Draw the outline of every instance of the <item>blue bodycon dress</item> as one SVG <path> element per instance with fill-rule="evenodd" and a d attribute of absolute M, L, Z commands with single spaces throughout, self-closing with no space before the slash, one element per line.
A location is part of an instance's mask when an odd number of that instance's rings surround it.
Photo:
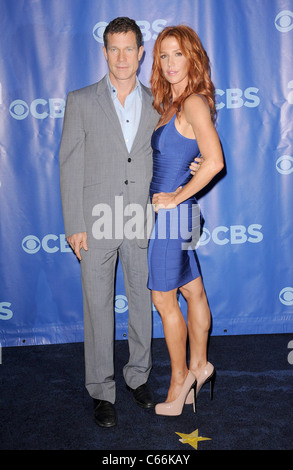
<path fill-rule="evenodd" d="M 199 266 L 195 246 L 199 238 L 200 228 L 200 217 L 199 206 L 194 196 L 172 209 L 161 209 L 156 213 L 154 227 L 149 241 L 148 256 L 149 277 L 148 284 L 149 289 L 159 291 L 169 291 L 184 285 L 199 276 Z M 153 175 L 150 187 L 150 194 L 151 202 L 154 193 L 175 191 L 178 187 L 183 186 L 192 178 L 190 164 L 200 154 L 196 140 L 187 138 L 180 134 L 175 127 L 176 113 L 167 124 L 156 129 L 152 135 L 153 163 Z"/>

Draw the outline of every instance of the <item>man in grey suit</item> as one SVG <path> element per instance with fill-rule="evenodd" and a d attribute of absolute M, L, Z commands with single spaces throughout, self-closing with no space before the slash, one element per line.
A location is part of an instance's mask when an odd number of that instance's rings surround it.
<path fill-rule="evenodd" d="M 114 336 L 114 291 L 115 269 L 118 255 L 123 268 L 125 288 L 129 309 L 128 329 L 129 359 L 123 370 L 124 379 L 136 403 L 141 407 L 150 408 L 154 406 L 153 398 L 147 382 L 151 367 L 152 312 L 150 292 L 147 288 L 147 251 L 148 239 L 146 217 L 152 168 L 151 136 L 160 116 L 153 110 L 150 90 L 141 84 L 136 75 L 140 60 L 143 54 L 142 35 L 134 20 L 122 17 L 109 22 L 104 34 L 104 53 L 109 69 L 108 73 L 99 83 L 68 93 L 60 150 L 60 183 L 66 238 L 80 261 L 84 304 L 84 322 L 86 387 L 94 402 L 94 414 L 96 422 L 103 427 L 113 426 L 118 422 L 114 405 L 116 397 L 113 350 Z M 138 212 L 131 230 L 125 230 L 125 222 L 136 208 Z"/>

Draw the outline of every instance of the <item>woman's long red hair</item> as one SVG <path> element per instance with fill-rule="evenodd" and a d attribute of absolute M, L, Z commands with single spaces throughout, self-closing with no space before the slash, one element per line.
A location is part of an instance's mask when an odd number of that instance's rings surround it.
<path fill-rule="evenodd" d="M 153 106 L 161 115 L 170 107 L 172 99 L 171 84 L 163 77 L 160 61 L 160 50 L 163 39 L 170 37 L 175 37 L 179 44 L 183 55 L 190 61 L 189 76 L 188 83 L 182 95 L 172 104 L 178 113 L 186 98 L 192 94 L 199 94 L 205 97 L 210 108 L 211 117 L 214 122 L 216 113 L 215 104 L 215 89 L 210 76 L 210 68 L 209 59 L 205 50 L 202 45 L 200 40 L 196 33 L 190 28 L 184 25 L 166 27 L 159 35 L 154 45 L 153 56 L 153 62 L 151 80 L 151 88 L 154 98 Z"/>

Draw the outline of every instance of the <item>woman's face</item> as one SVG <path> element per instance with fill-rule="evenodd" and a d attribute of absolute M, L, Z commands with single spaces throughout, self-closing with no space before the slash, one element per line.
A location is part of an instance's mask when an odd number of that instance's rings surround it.
<path fill-rule="evenodd" d="M 170 36 L 162 40 L 160 48 L 160 62 L 162 70 L 163 75 L 168 82 L 172 85 L 182 88 L 184 90 L 188 82 L 189 60 L 184 56 L 179 44 L 175 37 Z"/>

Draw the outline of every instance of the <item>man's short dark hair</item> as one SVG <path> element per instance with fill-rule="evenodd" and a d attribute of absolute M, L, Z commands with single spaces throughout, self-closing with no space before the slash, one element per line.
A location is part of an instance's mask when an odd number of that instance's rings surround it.
<path fill-rule="evenodd" d="M 138 49 L 142 46 L 142 33 L 139 27 L 134 20 L 127 17 L 118 17 L 110 22 L 105 29 L 103 36 L 104 45 L 107 50 L 108 38 L 108 34 L 121 33 L 126 33 L 130 31 L 134 32 L 136 36 L 136 40 Z"/>

